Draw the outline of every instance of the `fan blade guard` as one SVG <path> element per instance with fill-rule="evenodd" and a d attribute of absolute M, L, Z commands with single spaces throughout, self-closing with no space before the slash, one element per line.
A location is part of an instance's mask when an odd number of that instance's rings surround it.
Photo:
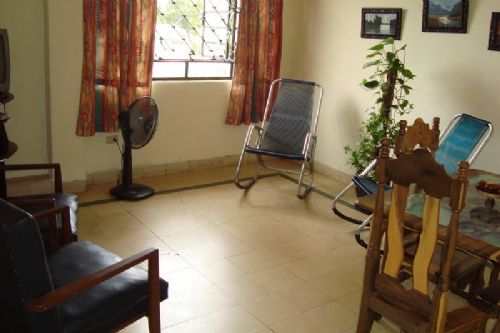
<path fill-rule="evenodd" d="M 129 124 L 131 130 L 130 139 L 132 148 L 136 149 L 145 146 L 150 141 L 154 134 L 158 123 L 158 115 L 159 115 L 157 106 L 154 100 L 150 97 L 142 97 L 134 102 L 131 107 L 129 113 L 130 113 Z"/>

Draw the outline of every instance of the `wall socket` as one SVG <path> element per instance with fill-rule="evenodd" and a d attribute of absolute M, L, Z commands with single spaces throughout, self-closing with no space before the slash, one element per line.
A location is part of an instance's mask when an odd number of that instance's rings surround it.
<path fill-rule="evenodd" d="M 118 141 L 118 135 L 108 135 L 110 136 L 106 136 L 106 144 L 112 144 Z"/>

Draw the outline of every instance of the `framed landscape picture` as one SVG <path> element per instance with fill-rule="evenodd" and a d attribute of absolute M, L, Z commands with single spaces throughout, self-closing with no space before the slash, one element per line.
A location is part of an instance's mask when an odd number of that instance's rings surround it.
<path fill-rule="evenodd" d="M 438 32 L 461 33 L 467 33 L 467 27 L 469 0 L 424 0 L 423 3 L 422 31 L 427 32 Z"/>
<path fill-rule="evenodd" d="M 490 32 L 488 49 L 491 50 L 500 51 L 500 12 L 493 12 L 492 15 Z"/>
<path fill-rule="evenodd" d="M 401 32 L 402 10 L 401 8 L 362 8 L 361 33 L 361 37 L 366 38 L 383 39 L 392 37 L 398 41 L 401 37 Z"/>

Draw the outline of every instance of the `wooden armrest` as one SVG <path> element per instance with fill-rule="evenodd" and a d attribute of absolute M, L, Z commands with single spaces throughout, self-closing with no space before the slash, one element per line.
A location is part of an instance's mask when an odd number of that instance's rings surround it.
<path fill-rule="evenodd" d="M 58 235 L 56 215 L 61 214 L 62 239 L 62 243 L 65 244 L 72 242 L 72 234 L 70 218 L 70 210 L 68 206 L 62 206 L 60 207 L 56 207 L 37 212 L 32 215 L 37 222 L 43 219 L 47 218 L 49 222 L 49 242 L 50 250 L 53 251 L 60 247 L 60 243 Z"/>
<path fill-rule="evenodd" d="M 55 199 L 53 198 L 24 198 L 8 197 L 7 200 L 8 201 L 14 205 L 20 207 L 20 208 L 27 207 L 40 206 L 44 206 L 48 209 L 56 207 L 55 206 Z"/>
<path fill-rule="evenodd" d="M 56 193 L 62 193 L 62 177 L 60 164 L 56 163 L 41 163 L 39 164 L 16 164 L 6 165 L 0 166 L 2 168 L 6 171 L 13 171 L 36 170 L 41 170 L 50 169 L 54 170 L 55 190 Z"/>
<path fill-rule="evenodd" d="M 117 263 L 107 267 L 87 276 L 69 283 L 42 296 L 25 302 L 26 309 L 32 312 L 44 312 L 59 304 L 63 303 L 80 294 L 92 287 L 117 275 L 133 267 L 148 259 L 148 284 L 149 302 L 155 301 L 159 302 L 159 250 L 154 248 L 150 248 L 135 255 L 129 257 Z"/>

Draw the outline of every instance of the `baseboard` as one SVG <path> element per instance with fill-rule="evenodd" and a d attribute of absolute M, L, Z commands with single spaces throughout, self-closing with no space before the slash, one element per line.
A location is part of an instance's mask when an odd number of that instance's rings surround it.
<path fill-rule="evenodd" d="M 239 160 L 239 155 L 226 155 L 228 156 L 217 157 L 206 159 L 177 162 L 159 165 L 143 166 L 134 167 L 133 170 L 134 179 L 182 173 L 215 168 L 226 167 L 236 167 Z M 64 191 L 70 193 L 77 193 L 84 192 L 88 185 L 94 185 L 113 182 L 116 182 L 120 174 L 120 169 L 95 172 L 87 175 L 87 179 L 63 182 Z M 53 179 L 47 175 L 30 176 L 20 177 L 8 180 L 9 188 L 14 188 L 14 193 L 19 192 L 25 194 L 33 194 L 42 188 L 53 188 Z M 321 163 L 315 162 L 315 168 L 316 172 L 345 183 L 349 182 L 352 176 Z M 256 159 L 254 155 L 249 155 L 246 159 L 245 163 L 255 163 Z"/>
<path fill-rule="evenodd" d="M 233 166 L 235 167 L 238 163 L 240 155 L 228 155 L 224 156 L 206 159 L 182 161 L 158 165 L 141 166 L 133 167 L 133 171 L 132 171 L 134 179 L 183 173 L 214 168 Z M 93 185 L 105 183 L 114 182 L 118 179 L 121 170 L 117 169 L 110 170 L 95 172 L 87 175 L 87 182 L 83 181 L 83 186 L 81 181 L 68 182 L 63 184 L 64 188 L 69 187 L 74 188 L 76 193 L 85 191 L 86 185 Z M 247 159 L 246 163 L 254 162 L 255 158 L 251 157 Z"/>

